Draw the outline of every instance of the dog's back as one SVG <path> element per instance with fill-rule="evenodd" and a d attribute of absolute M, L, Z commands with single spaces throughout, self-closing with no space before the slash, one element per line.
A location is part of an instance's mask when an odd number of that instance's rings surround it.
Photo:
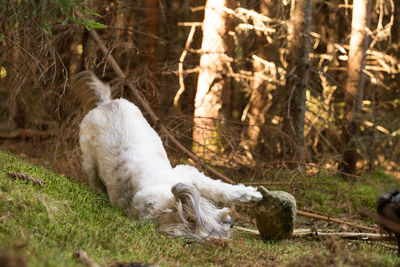
<path fill-rule="evenodd" d="M 89 182 L 92 187 L 101 191 L 104 185 L 112 203 L 123 207 L 129 198 L 133 196 L 135 192 L 148 184 L 157 184 L 173 171 L 159 136 L 146 121 L 138 107 L 125 99 L 118 99 L 112 100 L 109 86 L 100 81 L 93 73 L 86 71 L 77 75 L 72 82 L 72 89 L 81 103 L 86 114 L 80 125 L 79 141 L 83 159 L 83 166 L 89 177 Z M 131 181 L 135 186 L 130 186 Z"/>

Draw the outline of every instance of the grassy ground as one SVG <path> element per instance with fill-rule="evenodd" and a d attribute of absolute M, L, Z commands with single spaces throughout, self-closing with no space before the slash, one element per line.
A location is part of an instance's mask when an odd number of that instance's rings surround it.
<path fill-rule="evenodd" d="M 82 248 L 97 262 L 104 266 L 117 262 L 136 262 L 149 263 L 165 266 L 210 266 L 215 265 L 238 266 L 361 266 L 398 266 L 400 262 L 393 250 L 384 248 L 380 242 L 370 243 L 358 241 L 346 241 L 330 239 L 320 240 L 312 237 L 291 239 L 278 242 L 264 242 L 254 235 L 235 230 L 232 240 L 200 242 L 181 238 L 172 238 L 158 233 L 153 222 L 129 219 L 117 208 L 110 206 L 105 195 L 96 195 L 84 184 L 65 177 L 40 167 L 34 166 L 10 154 L 0 152 L 0 266 L 11 259 L 25 261 L 30 266 L 79 266 L 80 264 L 73 256 L 73 252 Z M 322 173 L 316 180 L 330 182 L 317 188 L 309 185 L 301 186 L 287 190 L 295 195 L 301 208 L 308 207 L 315 210 L 340 216 L 350 216 L 348 208 L 355 209 L 362 206 L 373 207 L 377 195 L 382 191 L 390 188 L 399 187 L 399 183 L 386 175 L 378 174 L 356 184 L 350 185 L 344 181 L 340 181 Z M 15 180 L 6 174 L 9 170 L 29 174 L 47 182 L 49 186 L 43 187 L 21 180 Z"/>

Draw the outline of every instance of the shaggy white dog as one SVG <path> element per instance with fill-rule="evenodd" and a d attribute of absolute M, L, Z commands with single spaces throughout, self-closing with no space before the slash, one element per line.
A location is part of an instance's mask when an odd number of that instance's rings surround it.
<path fill-rule="evenodd" d="M 233 222 L 229 216 L 229 208 L 217 208 L 212 202 L 217 203 L 248 202 L 261 200 L 262 196 L 255 188 L 242 185 L 231 185 L 209 178 L 195 168 L 187 165 L 179 165 L 173 168 L 170 163 L 160 138 L 147 122 L 138 107 L 124 99 L 118 99 L 112 100 L 109 86 L 97 79 L 95 75 L 90 72 L 81 72 L 74 80 L 72 86 L 75 93 L 80 99 L 85 110 L 89 111 L 80 125 L 80 145 L 83 155 L 83 166 L 89 177 L 89 183 L 96 191 L 106 191 L 112 204 L 119 206 L 131 216 L 152 219 L 156 220 L 159 224 L 161 231 L 176 236 L 185 236 L 199 239 L 208 238 L 229 238 Z"/>

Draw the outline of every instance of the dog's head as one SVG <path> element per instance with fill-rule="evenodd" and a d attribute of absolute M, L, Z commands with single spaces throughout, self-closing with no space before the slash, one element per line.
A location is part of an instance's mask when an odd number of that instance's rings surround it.
<path fill-rule="evenodd" d="M 163 214 L 160 219 L 161 227 L 161 231 L 177 236 L 184 236 L 198 239 L 213 238 L 220 238 L 224 239 L 229 238 L 233 222 L 229 215 L 229 209 L 225 208 L 219 209 L 206 199 L 202 197 L 197 189 L 191 185 L 180 183 L 178 183 L 171 188 L 171 191 L 175 197 L 175 202 L 172 208 Z"/>

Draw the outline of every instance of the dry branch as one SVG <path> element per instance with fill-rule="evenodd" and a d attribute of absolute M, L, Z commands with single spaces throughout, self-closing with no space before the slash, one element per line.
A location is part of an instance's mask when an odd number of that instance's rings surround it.
<path fill-rule="evenodd" d="M 202 26 L 203 22 L 178 22 L 178 26 L 193 27 L 193 26 L 198 27 Z"/>
<path fill-rule="evenodd" d="M 6 173 L 8 174 L 8 175 L 16 179 L 17 178 L 25 180 L 30 181 L 35 184 L 37 184 L 43 186 L 47 186 L 47 182 L 44 181 L 38 178 L 34 177 L 30 175 L 17 172 L 10 171 Z"/>
<path fill-rule="evenodd" d="M 178 74 L 176 75 L 183 74 L 187 74 L 198 73 L 200 70 L 200 68 L 198 67 L 195 68 L 189 69 L 182 71 L 166 71 L 160 72 L 165 75 L 172 74 Z M 190 49 L 187 50 L 190 51 Z"/>
<path fill-rule="evenodd" d="M 100 267 L 100 265 L 98 264 L 90 257 L 88 255 L 84 250 L 80 249 L 78 251 L 74 252 L 74 256 L 79 259 L 82 263 L 90 267 Z"/>
<path fill-rule="evenodd" d="M 18 129 L 5 133 L 0 133 L 0 139 L 9 139 L 28 138 L 47 138 L 55 136 L 55 132 L 49 131 L 45 131 L 30 129 Z"/>
<path fill-rule="evenodd" d="M 258 230 L 255 230 L 242 227 L 238 226 L 234 226 L 234 230 L 235 229 L 246 232 L 253 234 L 258 235 L 260 234 Z"/>
<path fill-rule="evenodd" d="M 314 236 L 325 237 L 339 237 L 345 239 L 351 239 L 375 241 L 380 241 L 395 240 L 394 236 L 392 236 L 385 234 L 382 235 L 377 233 L 364 233 L 344 232 L 333 233 L 319 232 L 317 231 L 312 234 Z"/>
<path fill-rule="evenodd" d="M 179 104 L 179 100 L 185 89 L 184 79 L 183 74 L 183 63 L 186 56 L 194 35 L 196 29 L 196 25 L 193 24 L 191 27 L 185 46 L 185 48 L 180 57 L 178 71 L 179 69 L 179 81 L 180 87 L 176 94 L 174 98 L 174 105 L 177 109 L 180 115 L 182 115 L 182 111 L 180 106 Z"/>
<path fill-rule="evenodd" d="M 314 185 L 316 184 L 320 185 L 327 184 L 336 184 L 336 182 L 298 182 L 284 182 L 270 181 L 268 182 L 253 182 L 243 183 L 246 185 L 285 185 L 289 186 L 302 185 Z"/>
<path fill-rule="evenodd" d="M 313 231 L 310 229 L 295 229 L 291 237 L 302 237 L 306 236 L 325 237 L 337 237 L 345 239 L 359 240 L 372 241 L 379 241 L 396 240 L 393 236 L 385 234 L 371 233 L 366 233 L 344 232 L 327 232 Z M 259 231 L 242 227 L 236 226 L 234 228 L 241 231 L 247 232 L 252 234 L 259 235 Z"/>
<path fill-rule="evenodd" d="M 169 131 L 164 125 L 160 124 L 160 120 L 154 112 L 147 101 L 127 78 L 127 77 L 123 72 L 114 58 L 109 52 L 109 51 L 100 38 L 96 30 L 90 29 L 89 33 L 103 52 L 106 58 L 109 62 L 113 70 L 117 75 L 120 79 L 124 81 L 130 89 L 133 95 L 139 104 L 148 114 L 154 125 L 158 125 L 162 133 L 179 149 L 183 152 L 194 161 L 197 163 L 201 163 L 201 159 L 181 144 Z M 206 164 L 204 164 L 204 168 L 213 175 L 227 183 L 234 184 L 232 180 L 227 177 Z M 78 17 L 83 17 L 82 13 L 77 12 Z"/>
<path fill-rule="evenodd" d="M 338 219 L 327 216 L 315 214 L 312 213 L 299 210 L 297 210 L 297 214 L 300 215 L 318 219 L 323 220 L 330 222 L 333 222 L 343 224 L 356 228 L 370 231 L 374 232 L 378 232 L 380 230 L 373 228 L 369 227 L 353 223 L 348 222 Z"/>
<path fill-rule="evenodd" d="M 397 251 L 398 250 L 398 246 L 388 245 L 390 244 L 381 243 L 381 247 L 382 246 L 389 249 L 396 250 Z"/>

